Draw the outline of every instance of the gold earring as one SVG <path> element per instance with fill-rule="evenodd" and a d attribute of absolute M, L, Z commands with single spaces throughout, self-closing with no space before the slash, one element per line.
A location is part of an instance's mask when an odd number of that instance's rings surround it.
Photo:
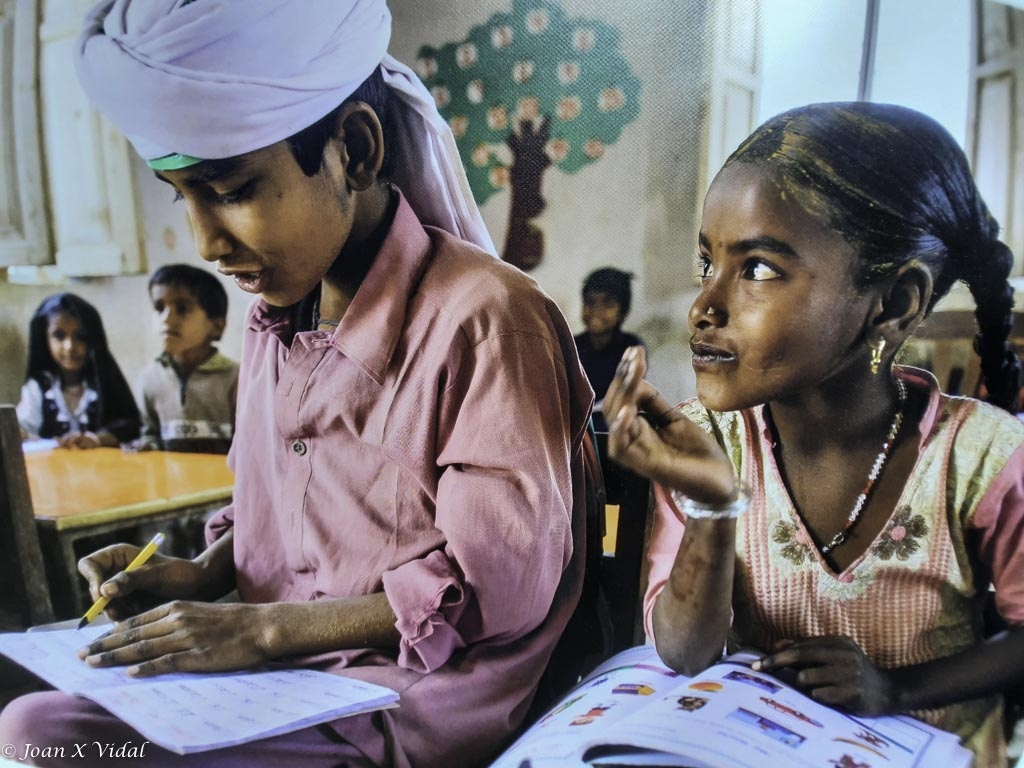
<path fill-rule="evenodd" d="M 876 376 L 879 372 L 882 361 L 882 354 L 886 344 L 886 338 L 878 338 L 877 345 L 869 341 L 869 346 L 871 350 L 870 365 L 871 373 Z"/>

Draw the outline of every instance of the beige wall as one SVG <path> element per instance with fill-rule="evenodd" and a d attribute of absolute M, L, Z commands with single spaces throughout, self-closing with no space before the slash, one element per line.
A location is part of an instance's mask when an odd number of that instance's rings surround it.
<path fill-rule="evenodd" d="M 642 4 L 613 0 L 561 0 L 568 17 L 601 20 L 620 30 L 621 53 L 641 82 L 641 112 L 599 161 L 570 176 L 551 168 L 544 174 L 543 191 L 549 205 L 538 221 L 546 237 L 545 261 L 530 273 L 561 307 L 575 333 L 582 330 L 580 286 L 587 273 L 601 266 L 615 266 L 635 273 L 633 309 L 625 327 L 643 336 L 651 351 L 652 379 L 670 399 L 680 399 L 693 393 L 685 316 L 694 295 L 695 219 L 699 196 L 696 170 L 701 156 L 699 119 L 703 84 L 701 48 L 704 3 L 697 0 L 651 0 Z M 461 41 L 472 27 L 486 22 L 494 13 L 509 10 L 509 0 L 448 0 L 445 15 L 437 14 L 437 5 L 410 0 L 390 0 L 395 23 L 390 51 L 397 57 L 412 64 L 419 46 Z M 509 199 L 507 191 L 490 197 L 481 210 L 499 249 L 505 237 Z"/>

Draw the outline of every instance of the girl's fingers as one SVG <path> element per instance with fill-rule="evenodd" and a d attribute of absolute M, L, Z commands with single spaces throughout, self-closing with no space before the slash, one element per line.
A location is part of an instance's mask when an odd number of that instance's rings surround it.
<path fill-rule="evenodd" d="M 630 405 L 623 405 L 615 414 L 609 426 L 609 433 L 608 446 L 610 457 L 631 469 L 641 469 L 632 455 L 634 447 L 642 432 L 643 423 L 637 414 L 635 407 Z"/>
<path fill-rule="evenodd" d="M 628 354 L 628 348 L 618 363 L 611 382 L 605 395 L 604 400 L 607 408 L 609 403 L 618 401 L 622 398 L 624 389 L 624 378 L 627 372 L 628 364 L 627 356 Z M 610 415 L 616 411 L 608 410 Z"/>
<path fill-rule="evenodd" d="M 624 354 L 613 382 L 614 390 L 610 387 L 611 399 L 606 395 L 606 411 L 613 414 L 617 412 L 617 407 L 628 402 L 644 413 L 657 428 L 671 422 L 675 418 L 672 414 L 675 406 L 666 400 L 654 386 L 644 379 L 647 373 L 646 353 L 644 347 L 629 347 Z M 607 406 L 611 401 L 611 409 Z"/>
<path fill-rule="evenodd" d="M 605 413 L 613 418 L 623 406 L 636 403 L 637 394 L 636 390 L 646 369 L 642 356 L 642 348 L 629 346 L 623 354 L 604 399 L 604 405 Z"/>
<path fill-rule="evenodd" d="M 663 397 L 659 391 L 645 382 L 646 386 L 640 400 L 640 406 L 649 416 L 654 424 L 658 428 L 665 426 L 683 417 L 681 412 L 671 403 Z"/>
<path fill-rule="evenodd" d="M 633 409 L 624 405 L 618 411 L 615 415 L 610 425 L 610 433 L 614 434 L 617 442 L 629 441 L 631 438 L 629 431 L 633 423 Z"/>
<path fill-rule="evenodd" d="M 624 376 L 624 382 L 627 390 L 634 390 L 637 385 L 641 382 L 646 374 L 647 369 L 645 353 L 643 347 L 629 347 L 624 353 L 623 358 L 626 363 L 626 370 Z"/>

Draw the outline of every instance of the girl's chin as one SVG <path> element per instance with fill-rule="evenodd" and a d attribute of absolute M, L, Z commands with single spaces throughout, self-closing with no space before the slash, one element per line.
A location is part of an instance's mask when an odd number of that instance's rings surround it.
<path fill-rule="evenodd" d="M 698 383 L 697 390 L 697 400 L 708 410 L 716 412 L 723 412 L 736 411 L 752 407 L 761 404 L 761 400 L 741 397 L 734 393 L 721 391 L 718 387 L 701 387 Z"/>
<path fill-rule="evenodd" d="M 727 402 L 723 404 L 721 400 L 714 398 L 708 398 L 698 394 L 697 398 L 699 401 L 707 410 L 715 412 L 725 412 L 737 409 L 729 407 L 728 406 Z"/>

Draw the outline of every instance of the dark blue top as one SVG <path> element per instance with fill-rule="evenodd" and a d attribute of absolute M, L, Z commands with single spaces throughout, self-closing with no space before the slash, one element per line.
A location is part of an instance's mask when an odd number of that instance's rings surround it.
<path fill-rule="evenodd" d="M 624 351 L 631 346 L 643 346 L 643 341 L 637 336 L 619 329 L 609 343 L 601 350 L 595 350 L 591 344 L 589 333 L 585 332 L 574 337 L 582 366 L 595 393 L 596 400 L 594 418 L 594 424 L 597 431 L 607 431 L 607 423 L 598 409 L 614 376 L 615 371 Z"/>

